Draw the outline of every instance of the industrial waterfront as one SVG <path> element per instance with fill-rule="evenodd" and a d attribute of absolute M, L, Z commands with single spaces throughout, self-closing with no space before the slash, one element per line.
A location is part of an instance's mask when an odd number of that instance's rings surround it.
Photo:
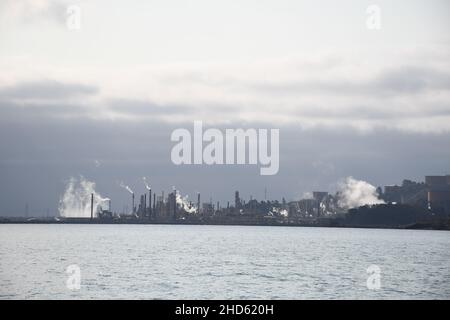
<path fill-rule="evenodd" d="M 223 205 L 210 199 L 206 202 L 202 202 L 201 194 L 197 192 L 197 198 L 195 202 L 181 196 L 179 191 L 174 188 L 166 195 L 163 190 L 159 195 L 144 181 L 147 192 L 140 195 L 137 202 L 135 193 L 127 185 L 122 185 L 130 194 L 131 211 L 127 212 L 113 212 L 110 198 L 103 198 L 96 194 L 85 194 L 69 203 L 76 209 L 62 206 L 61 216 L 49 218 L 30 217 L 0 218 L 0 223 L 83 223 L 106 224 L 196 224 L 219 225 L 252 225 L 285 226 L 336 227 L 427 229 L 450 230 L 450 175 L 442 176 L 426 176 L 424 182 L 416 182 L 404 179 L 401 185 L 387 186 L 375 188 L 353 179 L 346 181 L 354 189 L 341 191 L 331 194 L 325 191 L 313 191 L 310 197 L 296 201 L 270 200 L 242 199 L 238 190 L 234 194 L 234 202 Z M 366 193 L 363 199 L 356 199 L 353 193 Z"/>

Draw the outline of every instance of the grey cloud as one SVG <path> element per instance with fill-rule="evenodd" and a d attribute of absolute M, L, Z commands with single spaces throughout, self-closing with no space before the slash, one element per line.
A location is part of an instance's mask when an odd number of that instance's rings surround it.
<path fill-rule="evenodd" d="M 450 74 L 445 72 L 438 71 L 430 68 L 422 68 L 406 66 L 395 69 L 386 71 L 373 82 L 372 86 L 377 89 L 394 93 L 414 93 L 429 89 L 432 90 L 450 90 Z"/>
<path fill-rule="evenodd" d="M 88 96 L 97 94 L 99 90 L 96 86 L 74 83 L 66 83 L 55 81 L 40 81 L 38 82 L 28 82 L 20 83 L 16 85 L 8 87 L 0 88 L 0 98 L 7 99 L 62 99 L 83 96 Z"/>
<path fill-rule="evenodd" d="M 317 119 L 335 119 L 339 120 L 364 119 L 371 119 L 375 120 L 391 118 L 395 118 L 397 116 L 391 112 L 367 106 L 359 105 L 355 105 L 344 108 L 313 106 L 301 107 L 291 113 L 298 117 L 305 117 Z"/>
<path fill-rule="evenodd" d="M 0 122 L 27 123 L 44 123 L 50 120 L 58 119 L 87 117 L 95 111 L 95 106 L 87 105 L 79 99 L 93 96 L 99 92 L 98 88 L 94 86 L 74 83 L 66 83 L 55 81 L 38 81 L 36 82 L 27 82 L 19 83 L 13 86 L 5 87 L 0 88 Z"/>
<path fill-rule="evenodd" d="M 291 112 L 292 115 L 299 117 L 306 117 L 316 119 L 330 119 L 343 120 L 347 119 L 362 120 L 394 120 L 399 118 L 404 119 L 414 119 L 436 117 L 445 117 L 450 116 L 450 105 L 440 104 L 439 103 L 422 105 L 422 108 L 413 110 L 411 108 L 407 109 L 402 108 L 394 104 L 389 108 L 382 108 L 385 106 L 380 103 L 378 107 L 375 105 L 350 105 L 343 108 L 339 108 L 335 106 L 328 107 L 318 106 L 301 106 L 296 110 Z"/>
<path fill-rule="evenodd" d="M 106 119 L 105 115 L 121 115 L 141 121 L 150 120 L 167 122 L 170 118 L 179 121 L 198 119 L 221 119 L 217 122 L 238 123 L 239 119 L 239 111 L 255 114 L 255 119 L 246 118 L 245 120 L 254 123 L 258 122 L 258 115 L 266 116 L 273 113 L 273 109 L 261 108 L 255 105 L 253 110 L 251 105 L 245 106 L 239 103 L 233 104 L 196 105 L 182 104 L 158 104 L 151 101 L 132 99 L 117 99 L 102 101 L 97 101 L 93 104 L 87 104 L 84 98 L 88 98 L 94 95 L 99 91 L 97 87 L 90 85 L 52 81 L 21 83 L 14 86 L 0 89 L 0 117 L 6 121 L 16 121 L 21 123 L 32 122 L 45 122 L 49 119 L 97 118 L 99 122 Z M 414 121 L 421 118 L 428 119 L 435 117 L 448 117 L 450 113 L 450 108 L 444 101 L 436 102 L 420 102 L 417 108 L 412 104 L 416 102 L 412 99 L 408 102 L 412 106 L 397 104 L 393 101 L 386 105 L 381 101 L 368 103 L 356 101 L 341 105 L 300 105 L 279 110 L 293 121 L 303 121 L 326 122 L 346 125 L 350 121 L 360 121 L 367 122 L 370 127 L 378 125 L 385 120 L 388 126 L 398 119 L 405 121 Z M 410 72 L 413 79 L 427 79 L 434 78 L 444 88 L 447 84 L 447 79 L 444 73 L 433 72 L 426 69 L 416 69 L 412 70 L 399 68 L 396 72 L 385 73 L 377 79 L 378 92 L 381 87 L 405 86 L 403 90 L 420 90 L 434 81 L 428 80 L 418 81 L 408 85 L 403 85 L 401 79 L 406 78 Z M 74 100 L 69 98 L 79 98 Z"/>
<path fill-rule="evenodd" d="M 0 14 L 7 18 L 12 6 L 14 6 L 14 12 L 19 23 L 28 24 L 35 23 L 44 20 L 50 20 L 61 24 L 65 23 L 67 6 L 70 3 L 66 0 L 43 0 L 39 1 L 27 0 L 3 0 L 0 4 Z"/>
<path fill-rule="evenodd" d="M 269 81 L 243 84 L 242 90 L 254 89 L 262 93 L 273 94 L 302 94 L 331 93 L 341 95 L 391 95 L 412 94 L 421 92 L 425 90 L 450 90 L 450 73 L 440 71 L 429 68 L 421 68 L 406 66 L 384 70 L 365 81 L 334 79 L 327 81 Z"/>
<path fill-rule="evenodd" d="M 106 104 L 109 110 L 118 113 L 125 115 L 135 116 L 152 117 L 176 115 L 184 116 L 182 115 L 191 116 L 196 114 L 204 116 L 212 114 L 217 115 L 236 111 L 237 106 L 227 105 L 222 104 L 206 105 L 173 104 L 157 104 L 151 101 L 147 101 L 131 99 L 115 99 L 107 102 Z"/>
<path fill-rule="evenodd" d="M 119 113 L 140 116 L 151 116 L 166 115 L 183 113 L 192 112 L 195 108 L 185 105 L 162 105 L 147 101 L 128 99 L 116 99 L 110 101 L 107 103 L 109 110 Z"/>
<path fill-rule="evenodd" d="M 44 123 L 48 120 L 67 118 L 79 118 L 88 116 L 92 111 L 92 107 L 84 105 L 74 104 L 63 102 L 59 102 L 55 104 L 37 103 L 19 102 L 8 100 L 0 100 L 0 123 L 5 122 L 15 122 L 28 123 L 32 122 L 37 123 Z"/>

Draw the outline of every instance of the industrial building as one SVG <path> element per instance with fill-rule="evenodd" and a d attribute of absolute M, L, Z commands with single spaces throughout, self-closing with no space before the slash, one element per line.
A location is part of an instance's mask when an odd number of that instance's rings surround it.
<path fill-rule="evenodd" d="M 400 186 L 396 185 L 384 186 L 384 193 L 378 191 L 379 195 L 386 203 L 407 204 L 419 206 L 426 207 L 427 203 L 427 193 L 428 189 L 426 183 L 422 182 L 416 182 L 409 180 L 404 180 Z"/>
<path fill-rule="evenodd" d="M 429 209 L 437 213 L 440 213 L 446 215 L 450 215 L 450 175 L 443 176 L 425 176 L 425 183 L 427 186 L 427 195 L 428 205 Z"/>

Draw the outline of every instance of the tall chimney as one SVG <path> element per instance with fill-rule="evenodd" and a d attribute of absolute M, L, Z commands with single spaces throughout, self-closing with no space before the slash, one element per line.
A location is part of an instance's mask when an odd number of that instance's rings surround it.
<path fill-rule="evenodd" d="M 177 196 L 176 198 L 177 194 L 175 189 L 173 192 L 173 200 L 172 198 L 173 205 L 172 203 L 173 209 L 173 215 L 174 219 L 176 219 L 177 213 L 177 200 L 176 202 Z"/>
<path fill-rule="evenodd" d="M 197 207 L 197 214 L 200 214 L 200 192 L 198 192 Z"/>
<path fill-rule="evenodd" d="M 147 206 L 146 208 L 147 200 L 147 195 L 145 192 L 144 197 L 144 201 L 142 211 L 143 218 L 144 217 L 147 215 L 146 212 L 147 208 L 146 210 Z"/>
<path fill-rule="evenodd" d="M 91 193 L 91 219 L 93 219 L 93 213 L 94 199 L 94 195 L 95 194 Z"/>
<path fill-rule="evenodd" d="M 149 213 L 149 217 L 151 217 L 152 209 L 152 201 L 151 197 L 152 197 L 151 193 L 151 189 L 149 189 L 149 210 L 148 208 Z"/>
<path fill-rule="evenodd" d="M 134 206 L 135 200 L 135 196 L 133 192 L 132 195 L 132 214 L 136 213 L 135 212 L 135 204 Z"/>

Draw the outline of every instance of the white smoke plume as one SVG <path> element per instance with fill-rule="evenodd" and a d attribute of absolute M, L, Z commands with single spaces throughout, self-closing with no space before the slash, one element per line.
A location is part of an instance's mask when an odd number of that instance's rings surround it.
<path fill-rule="evenodd" d="M 131 188 L 127 185 L 126 185 L 122 182 L 121 181 L 119 185 L 121 185 L 119 186 L 127 190 L 129 193 L 134 194 L 134 193 Z"/>
<path fill-rule="evenodd" d="M 283 210 L 280 210 L 279 215 L 280 213 L 280 216 L 288 217 L 288 211 L 285 209 L 281 209 Z"/>
<path fill-rule="evenodd" d="M 285 209 L 275 207 L 271 207 L 273 208 L 269 211 L 269 215 L 274 216 L 279 216 L 288 217 L 288 211 Z"/>
<path fill-rule="evenodd" d="M 91 194 L 94 194 L 94 217 L 96 217 L 100 208 L 106 206 L 110 198 L 103 198 L 99 193 L 95 191 L 95 182 L 86 180 L 84 177 L 80 176 L 79 180 L 71 176 L 67 184 L 65 191 L 60 200 L 59 207 L 59 215 L 62 217 L 90 218 L 91 214 Z"/>
<path fill-rule="evenodd" d="M 151 190 L 151 188 L 148 183 L 146 178 L 144 175 L 143 180 L 143 181 L 147 190 Z"/>
<path fill-rule="evenodd" d="M 176 192 L 176 201 L 179 206 L 188 213 L 193 214 L 194 214 L 197 212 L 197 208 L 193 205 L 191 206 L 188 200 L 188 195 L 187 195 L 184 197 L 183 197 L 178 193 L 180 192 Z"/>
<path fill-rule="evenodd" d="M 352 177 L 348 177 L 338 185 L 338 192 L 339 196 L 338 205 L 343 208 L 347 208 L 349 209 L 366 205 L 382 204 L 385 202 L 377 197 L 376 187 L 372 185 L 365 181 L 357 180 Z"/>

